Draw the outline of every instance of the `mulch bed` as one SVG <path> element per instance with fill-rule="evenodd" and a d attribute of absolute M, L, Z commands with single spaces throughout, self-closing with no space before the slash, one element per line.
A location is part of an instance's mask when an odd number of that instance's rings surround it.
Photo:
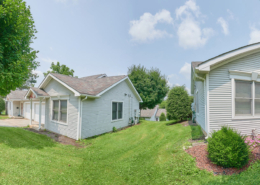
<path fill-rule="evenodd" d="M 45 130 L 39 131 L 38 131 L 34 129 L 30 128 L 26 128 L 26 130 L 28 130 L 32 132 L 35 132 L 36 133 L 45 135 L 51 138 L 57 142 L 58 142 L 64 145 L 72 145 L 78 148 L 82 148 L 87 147 L 83 145 L 75 140 L 62 135 L 58 134 L 48 131 L 43 131 Z"/>
<path fill-rule="evenodd" d="M 241 169 L 231 168 L 225 168 L 212 163 L 211 162 L 207 157 L 208 153 L 206 149 L 207 149 L 207 145 L 199 145 L 197 146 L 193 146 L 193 147 L 186 150 L 185 151 L 192 156 L 196 158 L 197 166 L 198 168 L 207 170 L 214 173 L 214 175 L 221 175 L 219 174 L 227 175 L 231 175 L 235 173 L 236 174 L 240 173 L 245 170 L 250 166 L 250 164 L 255 162 L 255 161 L 260 159 L 260 146 L 255 147 L 252 151 L 252 156 L 251 154 L 249 163 L 242 168 Z"/>

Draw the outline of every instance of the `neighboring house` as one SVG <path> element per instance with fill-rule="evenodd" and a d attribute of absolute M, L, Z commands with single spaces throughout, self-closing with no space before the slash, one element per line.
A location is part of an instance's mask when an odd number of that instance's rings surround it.
<path fill-rule="evenodd" d="M 227 125 L 238 130 L 243 134 L 248 135 L 252 133 L 252 129 L 256 129 L 260 132 L 260 43 L 255 43 L 227 52 L 203 62 L 192 62 L 191 67 L 191 92 L 194 96 L 194 107 L 196 114 L 196 121 L 202 128 L 205 134 L 208 135 L 215 130 L 219 130 L 223 125 Z"/>
<path fill-rule="evenodd" d="M 160 109 L 158 105 L 157 105 L 152 109 L 142 109 L 141 112 L 141 116 L 139 116 L 145 119 L 145 120 L 152 121 L 160 121 L 159 118 L 162 112 L 164 112 L 166 116 L 166 109 Z"/>
<path fill-rule="evenodd" d="M 80 78 L 72 77 L 59 74 L 49 73 L 37 89 L 33 87 L 26 91 L 12 91 L 8 96 L 8 103 L 10 107 L 9 112 L 9 116 L 18 116 L 20 115 L 31 120 L 30 124 L 33 120 L 39 122 L 39 128 L 41 128 L 41 123 L 44 123 L 44 128 L 51 131 L 77 140 L 93 136 L 112 131 L 112 127 L 120 128 L 128 126 L 131 120 L 138 121 L 140 112 L 139 109 L 139 104 L 142 100 L 129 78 L 126 76 L 113 76 L 109 77 L 104 74 L 91 76 Z"/>
<path fill-rule="evenodd" d="M 142 108 L 140 117 L 144 118 L 145 120 L 152 121 L 156 121 L 156 114 L 158 110 L 159 106 L 157 105 L 152 109 L 143 109 Z"/>
<path fill-rule="evenodd" d="M 160 121 L 160 117 L 162 113 L 164 113 L 166 117 L 166 120 L 169 120 L 167 118 L 167 114 L 166 109 L 158 109 L 158 110 L 155 117 L 156 119 L 156 121 Z"/>

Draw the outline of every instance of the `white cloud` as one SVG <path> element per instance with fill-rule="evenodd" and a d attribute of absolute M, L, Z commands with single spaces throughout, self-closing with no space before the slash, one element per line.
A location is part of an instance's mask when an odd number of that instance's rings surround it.
<path fill-rule="evenodd" d="M 199 6 L 197 6 L 195 0 L 188 0 L 185 4 L 177 9 L 176 8 L 175 14 L 176 12 L 176 18 L 181 21 L 181 22 L 178 27 L 177 33 L 179 41 L 179 45 L 184 48 L 186 49 L 191 48 L 195 48 L 200 47 L 205 45 L 210 37 L 214 34 L 214 30 L 211 28 L 201 28 L 200 24 L 203 23 L 204 16 L 201 14 Z"/>
<path fill-rule="evenodd" d="M 223 17 L 219 17 L 217 21 L 217 23 L 221 25 L 222 29 L 222 32 L 226 35 L 230 34 L 229 33 L 228 23 Z"/>
<path fill-rule="evenodd" d="M 33 70 L 33 73 L 37 73 L 40 79 L 41 78 L 44 76 L 42 71 L 37 70 Z"/>
<path fill-rule="evenodd" d="M 180 69 L 179 73 L 183 75 L 183 77 L 184 75 L 186 79 L 190 79 L 191 71 L 191 64 L 187 63 L 185 63 L 183 67 Z"/>
<path fill-rule="evenodd" d="M 249 44 L 256 43 L 256 42 L 260 42 L 260 30 L 256 29 L 258 28 L 252 27 L 251 28 L 250 37 Z"/>
<path fill-rule="evenodd" d="M 228 14 L 229 14 L 228 18 L 232 20 L 234 19 L 234 15 L 233 12 L 231 12 L 228 8 L 227 10 Z"/>
<path fill-rule="evenodd" d="M 50 49 L 51 50 L 53 51 L 53 48 L 51 46 Z"/>
<path fill-rule="evenodd" d="M 53 63 L 51 62 L 57 63 L 57 60 L 48 58 L 38 58 L 42 61 L 48 63 Z"/>
<path fill-rule="evenodd" d="M 179 76 L 175 74 L 171 74 L 167 76 L 168 83 L 167 81 L 168 86 L 173 87 L 174 83 L 172 82 L 175 81 L 179 79 Z"/>
<path fill-rule="evenodd" d="M 177 9 L 176 10 L 176 15 L 177 19 L 182 17 L 183 15 L 190 16 L 191 16 L 191 13 L 194 13 L 196 17 L 199 17 L 201 14 L 199 6 L 197 6 L 195 1 L 193 0 L 189 0 L 185 3 L 186 4 L 182 6 Z"/>
<path fill-rule="evenodd" d="M 153 15 L 150 13 L 145 13 L 141 16 L 139 20 L 136 20 L 130 21 L 130 28 L 129 33 L 132 37 L 133 40 L 143 42 L 150 40 L 151 40 L 164 37 L 167 36 L 171 36 L 170 34 L 165 31 L 157 29 L 155 29 L 155 27 L 158 23 L 162 23 L 173 24 L 173 20 L 169 11 L 165 10 L 163 10 Z"/>

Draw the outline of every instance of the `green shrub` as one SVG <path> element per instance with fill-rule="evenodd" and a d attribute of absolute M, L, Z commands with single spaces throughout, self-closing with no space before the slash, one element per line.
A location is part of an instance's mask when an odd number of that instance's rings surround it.
<path fill-rule="evenodd" d="M 139 121 L 142 121 L 146 119 L 143 117 L 139 117 Z"/>
<path fill-rule="evenodd" d="M 117 131 L 116 127 L 113 127 L 113 132 L 117 132 Z"/>
<path fill-rule="evenodd" d="M 166 121 L 166 117 L 164 113 L 161 113 L 160 118 L 159 116 L 160 121 Z"/>
<path fill-rule="evenodd" d="M 185 88 L 185 86 L 175 86 L 169 91 L 167 101 L 166 99 L 167 104 L 166 106 L 167 114 L 167 118 L 170 120 L 178 120 L 182 121 L 187 119 L 191 114 L 191 106 L 190 101 L 191 101 L 187 91 Z"/>
<path fill-rule="evenodd" d="M 1 114 L 5 109 L 5 102 L 0 96 L 0 116 Z"/>
<path fill-rule="evenodd" d="M 249 148 L 245 141 L 246 138 L 236 131 L 229 127 L 223 126 L 220 131 L 215 131 L 213 132 L 211 137 L 208 138 L 208 156 L 211 161 L 215 164 L 225 167 L 231 167 L 240 168 L 247 164 L 249 160 Z"/>

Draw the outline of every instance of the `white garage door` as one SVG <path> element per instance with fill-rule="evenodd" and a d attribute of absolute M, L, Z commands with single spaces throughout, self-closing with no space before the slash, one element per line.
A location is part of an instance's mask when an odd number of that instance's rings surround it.
<path fill-rule="evenodd" d="M 39 122 L 39 106 L 40 108 L 39 103 L 36 103 L 34 107 L 34 114 L 35 112 L 34 117 L 34 121 Z M 44 125 L 45 119 L 45 105 L 46 104 L 42 103 L 42 111 L 41 109 L 42 112 L 41 117 L 42 115 L 41 123 L 43 123 Z"/>
<path fill-rule="evenodd" d="M 24 106 L 24 117 L 28 119 L 30 119 L 30 104 L 29 103 L 25 103 Z"/>

